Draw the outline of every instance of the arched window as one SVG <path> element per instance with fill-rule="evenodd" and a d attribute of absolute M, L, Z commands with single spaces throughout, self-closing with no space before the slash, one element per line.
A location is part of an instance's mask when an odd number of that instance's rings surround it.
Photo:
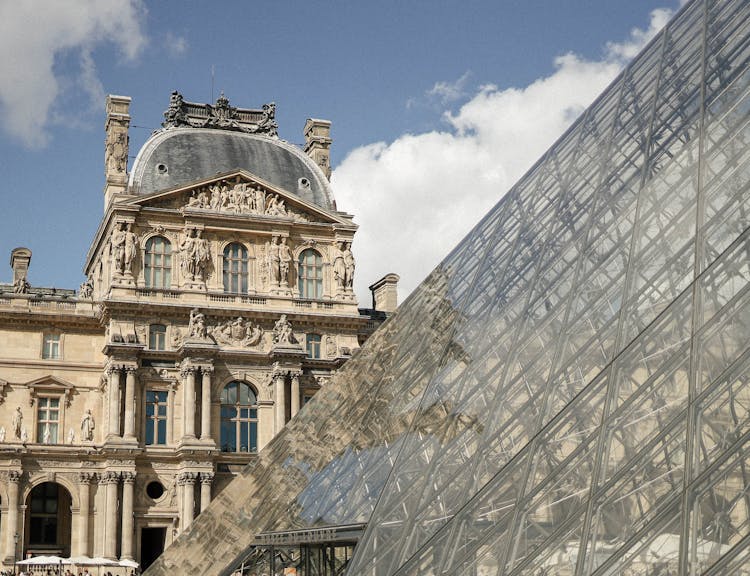
<path fill-rule="evenodd" d="M 306 249 L 299 255 L 298 278 L 298 285 L 301 298 L 316 299 L 322 298 L 323 294 L 322 271 L 322 257 L 318 252 L 312 249 Z"/>
<path fill-rule="evenodd" d="M 223 254 L 223 277 L 224 291 L 228 293 L 247 293 L 248 285 L 248 256 L 247 249 L 241 243 L 232 243 L 225 248 Z"/>
<path fill-rule="evenodd" d="M 159 236 L 155 236 L 148 239 L 145 245 L 145 260 L 144 264 L 145 286 L 152 288 L 169 288 L 171 283 L 171 244 L 166 238 Z"/>
<path fill-rule="evenodd" d="M 166 349 L 166 326 L 159 324 L 151 324 L 149 327 L 149 349 L 158 351 Z"/>
<path fill-rule="evenodd" d="M 234 381 L 226 385 L 221 394 L 221 423 L 220 436 L 221 452 L 257 452 L 257 428 L 258 424 L 256 395 L 251 386 L 244 382 Z"/>

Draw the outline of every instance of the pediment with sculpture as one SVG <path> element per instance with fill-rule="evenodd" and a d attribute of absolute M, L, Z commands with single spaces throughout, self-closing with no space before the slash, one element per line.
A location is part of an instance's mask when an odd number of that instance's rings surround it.
<path fill-rule="evenodd" d="M 266 219 L 278 219 L 296 222 L 310 222 L 335 223 L 341 221 L 337 217 L 292 195 L 271 186 L 241 171 L 192 186 L 139 198 L 128 203 L 149 207 L 177 210 L 186 213 L 221 214 L 229 216 L 243 216 Z M 310 186 L 305 178 L 300 178 L 300 187 Z"/>

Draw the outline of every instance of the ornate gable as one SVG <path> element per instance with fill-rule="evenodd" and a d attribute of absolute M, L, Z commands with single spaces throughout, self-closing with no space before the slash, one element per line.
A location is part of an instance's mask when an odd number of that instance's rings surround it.
<path fill-rule="evenodd" d="M 352 224 L 348 221 L 343 220 L 338 216 L 308 202 L 293 193 L 280 189 L 245 171 L 238 171 L 187 186 L 130 200 L 126 204 L 180 211 L 185 214 L 216 214 L 235 217 L 240 216 L 252 218 L 293 221 L 298 222 L 341 223 Z M 306 178 L 300 178 L 298 184 L 301 192 L 311 185 Z"/>
<path fill-rule="evenodd" d="M 38 396 L 46 395 L 63 396 L 67 406 L 71 402 L 70 395 L 75 391 L 75 386 L 69 382 L 51 375 L 39 378 L 25 384 L 30 390 L 30 404 L 33 404 Z"/>

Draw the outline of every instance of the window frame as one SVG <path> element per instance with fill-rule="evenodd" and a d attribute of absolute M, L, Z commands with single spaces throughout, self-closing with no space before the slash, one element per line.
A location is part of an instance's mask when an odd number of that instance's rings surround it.
<path fill-rule="evenodd" d="M 301 298 L 313 300 L 318 300 L 324 298 L 323 275 L 323 258 L 320 252 L 312 248 L 307 248 L 299 253 L 297 260 L 298 266 L 298 290 Z M 313 261 L 311 264 L 306 257 L 313 256 Z"/>
<path fill-rule="evenodd" d="M 314 333 L 309 333 L 305 335 L 305 341 L 306 357 L 309 359 L 321 359 L 322 337 L 320 334 Z"/>
<path fill-rule="evenodd" d="M 259 402 L 256 388 L 247 382 L 240 380 L 231 380 L 222 389 L 220 397 L 219 448 L 222 453 L 249 454 L 258 454 L 259 410 Z M 240 390 L 245 385 L 254 398 L 254 403 L 242 404 Z M 231 403 L 225 400 L 225 395 L 231 386 L 236 386 L 235 401 Z M 247 424 L 247 450 L 242 449 L 243 424 Z M 232 445 L 225 441 L 225 432 L 229 433 L 232 428 L 233 444 L 234 449 L 230 449 Z M 230 409 L 235 410 L 233 415 L 228 414 Z M 246 411 L 247 416 L 243 416 L 243 411 Z"/>
<path fill-rule="evenodd" d="M 51 432 L 51 440 L 48 445 L 60 445 L 60 431 L 63 426 L 64 404 L 64 400 L 62 396 L 53 394 L 43 394 L 37 396 L 35 402 L 36 406 L 35 413 L 35 441 L 39 444 L 43 444 L 44 426 L 45 423 L 51 423 L 57 426 L 55 430 Z M 57 415 L 57 420 L 51 420 L 48 413 L 46 418 L 42 418 L 41 415 L 42 410 L 49 412 L 55 411 Z M 53 407 L 49 405 L 52 400 L 56 401 L 57 405 Z"/>
<path fill-rule="evenodd" d="M 167 446 L 170 440 L 169 435 L 169 422 L 171 414 L 170 405 L 169 391 L 158 387 L 149 387 L 144 391 L 143 400 L 143 416 L 144 420 L 143 435 L 143 440 L 144 446 L 150 447 Z M 160 434 L 159 422 L 164 422 L 164 427 L 163 431 L 164 441 L 159 443 Z M 163 395 L 163 400 L 149 401 L 149 394 L 159 395 Z M 148 442 L 149 428 L 151 425 L 154 441 Z M 149 405 L 156 407 L 154 415 L 149 416 Z M 158 408 L 163 406 L 164 410 L 164 414 L 158 414 Z"/>
<path fill-rule="evenodd" d="M 155 351 L 166 351 L 167 333 L 167 326 L 159 323 L 149 324 L 148 333 L 148 349 Z M 154 344 L 156 340 L 161 340 L 161 342 L 156 342 L 156 347 Z M 162 338 L 156 338 L 160 336 Z"/>
<path fill-rule="evenodd" d="M 172 244 L 170 240 L 162 235 L 155 235 L 148 238 L 144 245 L 143 269 L 144 279 L 144 284 L 147 288 L 156 289 L 170 289 L 172 280 Z M 162 249 L 159 251 L 152 249 L 157 242 Z"/>
<path fill-rule="evenodd" d="M 223 251 L 222 268 L 222 281 L 224 293 L 231 294 L 247 294 L 249 287 L 249 252 L 246 246 L 240 242 L 231 242 L 225 246 Z M 233 254 L 236 250 L 237 254 Z"/>
<path fill-rule="evenodd" d="M 46 331 L 42 335 L 42 339 L 41 358 L 45 360 L 62 360 L 62 334 L 58 332 Z M 52 347 L 48 349 L 48 344 L 57 344 L 54 347 L 55 353 L 52 353 Z"/>

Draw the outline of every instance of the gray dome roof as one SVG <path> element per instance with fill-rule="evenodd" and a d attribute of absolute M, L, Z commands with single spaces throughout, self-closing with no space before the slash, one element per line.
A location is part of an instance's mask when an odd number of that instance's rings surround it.
<path fill-rule="evenodd" d="M 145 195 L 179 186 L 238 169 L 243 169 L 289 192 L 300 195 L 304 199 L 328 210 L 335 210 L 335 203 L 329 183 L 318 166 L 298 147 L 276 138 L 262 135 L 214 129 L 181 127 L 162 130 L 151 136 L 138 153 L 131 170 L 129 187 L 132 193 Z M 298 185 L 300 178 L 306 178 L 311 185 L 302 192 Z"/>

